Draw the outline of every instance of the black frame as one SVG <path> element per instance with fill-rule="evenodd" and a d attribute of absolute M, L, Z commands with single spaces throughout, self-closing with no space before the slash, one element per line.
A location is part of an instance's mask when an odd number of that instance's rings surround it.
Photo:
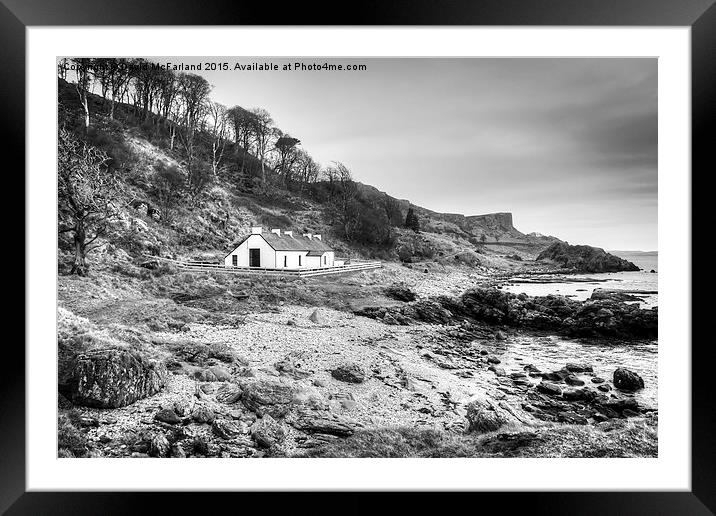
<path fill-rule="evenodd" d="M 391 0 L 342 3 L 325 1 L 281 3 L 232 0 L 125 0 L 117 3 L 99 0 L 0 0 L 0 94 L 3 104 L 2 140 L 5 153 L 13 153 L 21 167 L 24 163 L 25 135 L 25 27 L 40 25 L 416 25 L 691 26 L 692 63 L 692 169 L 700 169 L 702 177 L 716 169 L 712 152 L 716 109 L 716 7 L 713 0 L 532 0 L 443 0 Z M 694 341 L 692 353 L 692 492 L 489 493 L 450 495 L 450 505 L 487 508 L 486 502 L 496 502 L 508 509 L 527 510 L 535 514 L 712 514 L 716 511 L 716 450 L 713 433 L 716 421 L 710 340 Z M 23 352 L 16 348 L 17 357 L 9 358 L 7 347 L 20 347 L 6 339 L 5 365 L 0 381 L 0 511 L 8 510 L 7 514 L 116 514 L 151 511 L 148 501 L 161 501 L 163 512 L 192 508 L 188 495 L 181 493 L 147 494 L 125 493 L 25 493 L 25 361 Z M 295 496 L 288 510 L 356 512 L 374 512 L 378 506 L 353 493 L 337 507 L 323 496 L 308 503 L 306 493 Z M 222 503 L 241 501 L 241 510 L 252 500 L 278 511 L 274 495 L 213 493 L 199 501 L 202 510 L 218 508 Z M 694 202 L 691 212 L 696 235 L 703 235 L 707 212 Z M 426 507 L 425 496 L 415 493 L 410 496 L 411 505 Z M 704 266 L 693 261 L 695 270 L 706 270 Z M 409 508 L 403 499 L 401 509 Z"/>

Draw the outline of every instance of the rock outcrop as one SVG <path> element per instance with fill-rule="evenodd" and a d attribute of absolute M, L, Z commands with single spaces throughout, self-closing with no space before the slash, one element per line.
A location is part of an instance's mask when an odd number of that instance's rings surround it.
<path fill-rule="evenodd" d="M 565 242 L 555 242 L 537 256 L 537 261 L 548 260 L 556 263 L 565 268 L 581 272 L 600 273 L 604 272 L 637 271 L 641 269 L 631 262 L 608 253 L 602 249 L 584 245 L 570 245 Z"/>
<path fill-rule="evenodd" d="M 645 388 L 644 380 L 636 373 L 628 369 L 620 367 L 621 368 L 616 369 L 613 375 L 613 382 L 615 387 L 621 390 L 628 391 L 634 391 Z"/>
<path fill-rule="evenodd" d="M 162 364 L 147 359 L 134 351 L 115 349 L 93 350 L 77 356 L 75 375 L 77 380 L 76 389 L 72 396 L 72 401 L 79 405 L 101 408 L 115 408 L 128 405 L 138 400 L 157 393 L 165 387 L 168 373 Z"/>
<path fill-rule="evenodd" d="M 561 296 L 530 297 L 523 294 L 516 295 L 493 288 L 478 287 L 469 290 L 458 298 L 441 297 L 414 302 L 398 307 L 367 307 L 355 312 L 355 314 L 383 320 L 388 317 L 404 325 L 414 322 L 423 322 L 431 324 L 451 324 L 467 321 L 551 331 L 572 336 L 585 337 L 603 336 L 629 339 L 634 338 L 651 339 L 657 337 L 658 325 L 658 312 L 657 308 L 643 309 L 636 305 L 608 299 L 577 301 Z"/>

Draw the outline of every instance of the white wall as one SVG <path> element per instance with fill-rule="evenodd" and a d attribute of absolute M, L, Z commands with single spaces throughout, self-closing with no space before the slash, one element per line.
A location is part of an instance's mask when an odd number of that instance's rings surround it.
<path fill-rule="evenodd" d="M 276 268 L 284 268 L 284 256 L 286 259 L 286 269 L 294 269 L 307 266 L 307 251 L 276 251 Z M 301 264 L 299 267 L 299 256 L 301 256 Z"/>
<path fill-rule="evenodd" d="M 237 266 L 249 267 L 249 249 L 258 248 L 261 252 L 260 259 L 261 263 L 261 267 L 268 268 L 276 268 L 275 260 L 276 254 L 275 250 L 259 235 L 253 234 L 230 254 L 225 257 L 225 265 L 229 266 L 233 265 L 232 256 L 237 255 Z M 281 266 L 283 262 L 281 258 Z"/>

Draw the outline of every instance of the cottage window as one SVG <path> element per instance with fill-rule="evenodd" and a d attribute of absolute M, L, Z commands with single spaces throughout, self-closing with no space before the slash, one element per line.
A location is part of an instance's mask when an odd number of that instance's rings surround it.
<path fill-rule="evenodd" d="M 284 267 L 287 267 L 287 256 L 284 256 Z"/>
<path fill-rule="evenodd" d="M 302 264 L 302 257 L 300 254 L 298 257 L 298 265 L 301 266 Z"/>
<path fill-rule="evenodd" d="M 232 255 L 232 264 L 233 266 L 237 266 L 238 264 L 238 256 L 236 255 Z"/>

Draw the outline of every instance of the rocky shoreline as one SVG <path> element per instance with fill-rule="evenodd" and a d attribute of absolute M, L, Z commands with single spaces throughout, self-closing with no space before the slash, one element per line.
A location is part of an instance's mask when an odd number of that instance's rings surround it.
<path fill-rule="evenodd" d="M 557 363 L 546 369 L 527 363 L 506 362 L 502 353 L 522 339 L 536 340 L 537 329 L 552 334 L 598 335 L 632 339 L 655 336 L 656 310 L 646 311 L 613 299 L 580 303 L 552 296 L 543 299 L 512 295 L 491 288 L 474 288 L 457 297 L 421 298 L 398 284 L 386 292 L 399 303 L 387 308 L 362 308 L 352 314 L 331 309 L 284 306 L 249 315 L 240 327 L 195 322 L 154 336 L 149 347 L 117 347 L 65 356 L 65 376 L 61 379 L 60 456 L 131 457 L 239 457 L 365 455 L 338 449 L 387 428 L 413 428 L 470 444 L 469 455 L 496 454 L 504 444 L 514 454 L 517 441 L 525 454 L 564 431 L 581 432 L 587 449 L 591 438 L 603 435 L 602 425 L 633 431 L 635 420 L 650 436 L 656 426 L 656 410 L 639 402 L 636 395 L 645 383 L 638 374 L 614 365 L 608 376 L 596 374 L 590 363 Z M 494 435 L 508 435 L 504 441 Z"/>

